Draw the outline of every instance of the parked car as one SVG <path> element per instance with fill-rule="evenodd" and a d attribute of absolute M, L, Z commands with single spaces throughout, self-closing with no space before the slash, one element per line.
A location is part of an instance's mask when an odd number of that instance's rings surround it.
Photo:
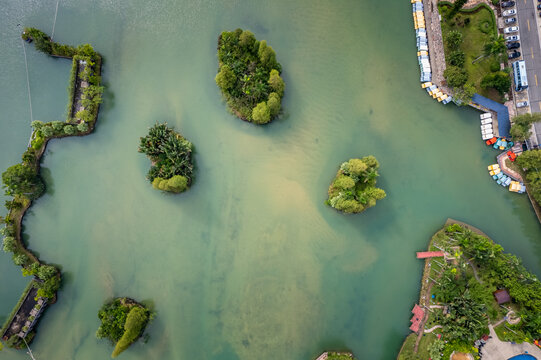
<path fill-rule="evenodd" d="M 508 58 L 510 59 L 514 59 L 520 57 L 521 55 L 521 53 L 517 51 L 515 51 L 513 52 L 508 54 Z"/>
<path fill-rule="evenodd" d="M 517 13 L 515 9 L 509 9 L 511 10 L 506 10 L 502 12 L 502 15 L 505 17 L 516 15 L 516 13 Z"/>
<path fill-rule="evenodd" d="M 513 35 L 505 37 L 506 42 L 516 41 L 520 40 L 520 36 L 518 35 Z"/>
<path fill-rule="evenodd" d="M 520 43 L 518 42 L 511 42 L 507 44 L 507 49 L 511 50 L 512 49 L 516 49 L 520 48 Z"/>
<path fill-rule="evenodd" d="M 503 8 L 507 8 L 511 7 L 515 5 L 515 1 L 505 1 L 501 3 L 501 7 Z"/>
<path fill-rule="evenodd" d="M 538 4 L 537 7 L 538 10 L 541 10 L 541 4 Z"/>
<path fill-rule="evenodd" d="M 517 108 L 520 108 L 528 106 L 529 102 L 528 104 L 528 101 L 520 101 L 522 102 L 517 102 L 516 105 Z"/>
<path fill-rule="evenodd" d="M 504 27 L 504 32 L 505 34 L 509 34 L 512 33 L 517 32 L 519 31 L 519 27 L 517 26 L 513 26 L 505 28 Z"/>
<path fill-rule="evenodd" d="M 507 18 L 504 20 L 505 24 L 509 24 L 516 23 L 516 17 L 510 17 L 512 18 Z"/>

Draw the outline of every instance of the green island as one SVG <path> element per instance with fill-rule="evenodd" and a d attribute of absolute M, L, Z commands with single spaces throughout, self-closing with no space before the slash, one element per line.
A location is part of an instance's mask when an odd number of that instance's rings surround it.
<path fill-rule="evenodd" d="M 147 136 L 140 138 L 139 152 L 144 153 L 151 160 L 152 164 L 147 176 L 153 187 L 166 192 L 181 193 L 188 189 L 192 182 L 193 178 L 194 166 L 192 158 L 193 144 L 165 124 L 156 124 L 150 128 Z"/>
<path fill-rule="evenodd" d="M 3 251 L 12 254 L 13 262 L 22 268 L 22 276 L 33 276 L 33 280 L 28 285 L 14 309 L 3 325 L 0 334 L 8 347 L 20 348 L 24 346 L 23 339 L 29 344 L 35 335 L 34 326 L 47 305 L 56 302 L 56 295 L 61 283 L 61 272 L 57 266 L 47 264 L 25 246 L 22 235 L 22 224 L 24 216 L 34 201 L 45 193 L 45 184 L 40 174 L 40 163 L 48 142 L 53 139 L 71 136 L 85 136 L 93 131 L 98 115 L 99 107 L 102 100 L 103 87 L 101 85 L 101 55 L 92 49 L 91 45 L 86 44 L 76 47 L 55 43 L 43 32 L 34 28 L 25 28 L 21 38 L 27 42 L 34 42 L 36 49 L 51 56 L 72 59 L 72 65 L 68 93 L 68 102 L 66 120 L 48 122 L 32 121 L 33 130 L 28 148 L 22 155 L 22 162 L 8 168 L 1 176 L 6 195 L 13 198 L 5 203 L 8 213 L 2 220 L 4 226 L 0 231 L 3 238 Z"/>
<path fill-rule="evenodd" d="M 469 225 L 449 219 L 444 227 L 435 234 L 430 241 L 427 253 L 418 253 L 418 257 L 426 259 L 422 281 L 419 304 L 413 309 L 414 316 L 412 323 L 417 322 L 419 329 L 407 337 L 398 356 L 398 360 L 415 359 L 450 359 L 452 354 L 470 354 L 478 359 L 479 346 L 485 347 L 485 354 L 489 359 L 496 352 L 516 354 L 518 344 L 524 343 L 519 349 L 524 352 L 527 346 L 536 347 L 532 343 L 541 336 L 541 284 L 535 275 L 526 270 L 517 257 L 504 251 L 500 245 L 496 244 L 479 230 Z M 425 314 L 417 316 L 416 311 L 421 311 Z"/>
<path fill-rule="evenodd" d="M 316 360 L 355 360 L 355 358 L 351 352 L 327 351 L 320 355 Z"/>
<path fill-rule="evenodd" d="M 507 92 L 511 86 L 510 69 L 501 70 L 500 63 L 506 60 L 506 49 L 504 37 L 498 34 L 496 19 L 493 11 L 486 3 L 481 3 L 470 9 L 463 9 L 464 1 L 456 1 L 454 5 L 446 1 L 442 1 L 437 4 L 441 18 L 441 29 L 443 33 L 446 68 L 444 75 L 448 85 L 452 88 L 456 98 L 468 103 L 475 92 L 498 102 L 503 102 L 503 94 Z"/>
<path fill-rule="evenodd" d="M 152 317 L 152 313 L 148 308 L 132 299 L 124 297 L 113 299 L 105 303 L 99 311 L 98 314 L 101 324 L 96 333 L 96 336 L 99 340 L 105 338 L 110 340 L 115 347 L 112 353 L 112 358 L 115 358 L 124 351 L 141 336 Z"/>
<path fill-rule="evenodd" d="M 332 207 L 345 213 L 359 213 L 371 207 L 375 206 L 377 201 L 386 197 L 385 191 L 375 186 L 378 176 L 379 163 L 375 157 L 370 155 L 359 159 L 350 159 L 349 161 L 342 163 L 335 177 L 328 190 L 328 200 L 325 202 Z"/>
<path fill-rule="evenodd" d="M 219 69 L 215 79 L 218 86 L 221 90 L 231 111 L 241 119 L 258 124 L 267 124 L 280 113 L 281 103 L 285 88 L 285 84 L 280 75 L 282 66 L 277 62 L 275 53 L 272 47 L 268 46 L 265 40 L 257 41 L 253 33 L 247 30 L 237 29 L 231 32 L 225 31 L 221 33 L 218 39 L 218 51 Z"/>

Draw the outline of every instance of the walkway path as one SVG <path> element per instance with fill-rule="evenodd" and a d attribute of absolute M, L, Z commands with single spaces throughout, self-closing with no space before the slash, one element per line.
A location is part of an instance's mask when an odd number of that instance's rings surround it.
<path fill-rule="evenodd" d="M 432 82 L 446 94 L 452 94 L 451 90 L 446 86 L 446 82 L 443 76 L 443 73 L 446 67 L 445 62 L 445 57 L 443 43 L 443 39 L 441 29 L 437 4 L 438 0 L 423 0 L 423 4 L 429 45 L 429 55 L 432 72 Z"/>
<path fill-rule="evenodd" d="M 504 174 L 512 178 L 517 181 L 522 182 L 523 182 L 521 175 L 507 166 L 506 162 L 507 156 L 506 152 L 504 152 L 499 155 L 498 154 L 497 160 L 501 170 Z"/>
<path fill-rule="evenodd" d="M 526 352 L 534 356 L 539 359 L 541 359 L 541 349 L 534 345 L 529 343 L 515 344 L 500 341 L 495 333 L 493 325 L 489 325 L 490 334 L 491 338 L 487 342 L 482 348 L 481 353 L 483 357 L 492 360 L 506 360 L 512 357 Z"/>
<path fill-rule="evenodd" d="M 433 327 L 429 329 L 425 329 L 424 332 L 425 333 L 430 333 L 436 329 L 441 328 L 443 328 L 442 325 L 437 325 L 433 326 Z"/>

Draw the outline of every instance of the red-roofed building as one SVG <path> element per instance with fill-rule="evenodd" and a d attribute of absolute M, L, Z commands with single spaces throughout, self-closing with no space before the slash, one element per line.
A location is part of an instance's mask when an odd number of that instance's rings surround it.
<path fill-rule="evenodd" d="M 417 252 L 417 257 L 418 259 L 422 259 L 436 257 L 443 257 L 445 256 L 444 252 L 440 251 L 431 251 L 427 252 Z"/>
<path fill-rule="evenodd" d="M 417 332 L 419 331 L 420 325 L 424 317 L 425 311 L 418 305 L 416 303 L 412 311 L 413 315 L 413 316 L 410 320 L 412 323 L 411 327 L 410 325 L 410 330 Z"/>

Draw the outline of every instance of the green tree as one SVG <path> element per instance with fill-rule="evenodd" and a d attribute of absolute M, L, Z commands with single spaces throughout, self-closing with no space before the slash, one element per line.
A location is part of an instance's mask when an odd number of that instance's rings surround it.
<path fill-rule="evenodd" d="M 445 41 L 447 45 L 447 46 L 451 51 L 455 51 L 459 49 L 463 41 L 463 35 L 459 31 L 453 30 L 448 33 L 445 37 Z"/>
<path fill-rule="evenodd" d="M 269 98 L 267 102 L 267 104 L 270 110 L 270 114 L 272 118 L 273 117 L 275 116 L 279 113 L 281 106 L 281 99 L 279 95 L 275 92 L 273 92 L 269 94 Z"/>
<path fill-rule="evenodd" d="M 271 69 L 270 74 L 268 82 L 271 88 L 281 97 L 282 97 L 285 89 L 285 84 L 279 73 L 277 69 Z"/>
<path fill-rule="evenodd" d="M 223 90 L 228 90 L 233 87 L 236 81 L 236 77 L 234 73 L 231 68 L 227 65 L 222 65 L 218 74 L 217 74 L 215 79 L 218 86 Z"/>
<path fill-rule="evenodd" d="M 76 127 L 72 125 L 65 125 L 63 130 L 65 134 L 72 135 L 76 133 Z"/>
<path fill-rule="evenodd" d="M 58 273 L 58 271 L 54 266 L 46 265 L 41 265 L 38 270 L 37 272 L 37 276 L 42 280 L 47 280 L 54 276 Z"/>
<path fill-rule="evenodd" d="M 454 98 L 458 100 L 459 101 L 459 105 L 463 106 L 467 105 L 471 102 L 472 98 L 476 91 L 476 89 L 474 85 L 470 83 L 466 83 L 462 88 L 454 88 L 453 90 L 454 94 Z"/>
<path fill-rule="evenodd" d="M 340 190 L 347 190 L 351 189 L 355 187 L 355 182 L 351 177 L 344 175 L 337 177 L 334 182 L 334 187 Z"/>
<path fill-rule="evenodd" d="M 179 193 L 185 191 L 187 188 L 187 184 L 188 182 L 186 177 L 179 175 L 175 175 L 167 181 L 167 190 L 175 193 Z"/>
<path fill-rule="evenodd" d="M 51 125 L 46 125 L 42 127 L 40 131 L 41 131 L 42 135 L 46 138 L 50 137 L 54 135 L 54 130 Z"/>
<path fill-rule="evenodd" d="M 31 125 L 33 129 L 37 131 L 38 130 L 39 130 L 43 127 L 44 123 L 43 122 L 38 120 L 35 120 L 31 122 Z"/>
<path fill-rule="evenodd" d="M 7 253 L 8 252 L 13 252 L 16 250 L 17 246 L 17 244 L 15 238 L 11 236 L 7 236 L 3 238 L 3 251 Z"/>
<path fill-rule="evenodd" d="M 45 187 L 40 177 L 33 168 L 19 163 L 8 168 L 2 175 L 3 186 L 6 190 L 5 191 L 6 195 L 12 195 L 10 196 L 21 195 L 26 196 L 33 200 L 40 196 L 43 192 Z"/>
<path fill-rule="evenodd" d="M 428 349 L 430 357 L 433 360 L 441 360 L 442 358 L 442 353 L 445 347 L 445 345 L 444 341 L 440 339 L 437 339 L 429 345 Z"/>
<path fill-rule="evenodd" d="M 489 56 L 490 55 L 500 56 L 506 52 L 507 50 L 506 43 L 504 38 L 502 34 L 498 36 L 493 36 L 490 41 L 489 43 L 485 44 L 484 51 L 485 51 L 485 55 Z"/>
<path fill-rule="evenodd" d="M 83 133 L 88 131 L 89 129 L 89 127 L 87 123 L 83 121 L 77 125 L 77 129 L 79 132 L 83 132 Z"/>
<path fill-rule="evenodd" d="M 239 37 L 239 45 L 246 48 L 251 47 L 255 44 L 256 40 L 255 35 L 251 32 L 247 30 L 244 30 Z"/>
<path fill-rule="evenodd" d="M 510 133 L 514 141 L 521 142 L 531 137 L 532 133 L 531 130 L 531 126 L 533 123 L 541 121 L 541 113 L 535 113 L 531 114 L 527 112 L 526 114 L 515 116 L 512 120 L 512 125 L 510 131 Z"/>
<path fill-rule="evenodd" d="M 28 256 L 23 253 L 18 253 L 20 254 L 13 255 L 13 261 L 16 265 L 21 266 L 25 265 L 29 260 Z"/>
<path fill-rule="evenodd" d="M 466 83 L 468 79 L 468 75 L 465 69 L 460 68 L 455 66 L 448 66 L 444 72 L 444 76 L 449 86 L 453 87 L 454 88 L 461 87 Z"/>
<path fill-rule="evenodd" d="M 128 313 L 124 327 L 124 333 L 116 345 L 111 357 L 115 358 L 121 353 L 125 350 L 140 336 L 144 329 L 149 319 L 148 312 L 144 309 L 135 305 Z"/>
<path fill-rule="evenodd" d="M 460 50 L 456 50 L 449 54 L 448 58 L 447 56 L 447 61 L 450 65 L 459 67 L 463 68 L 465 61 L 465 54 L 464 52 Z"/>
<path fill-rule="evenodd" d="M 504 71 L 497 71 L 499 72 L 492 73 L 485 75 L 480 83 L 481 87 L 485 89 L 491 87 L 497 90 L 502 95 L 510 89 L 511 83 L 511 79 L 508 73 Z"/>
<path fill-rule="evenodd" d="M 259 42 L 258 56 L 262 64 L 262 65 L 269 69 L 275 69 L 278 67 L 276 59 L 276 55 L 272 47 L 267 45 L 266 40 L 263 40 Z"/>
<path fill-rule="evenodd" d="M 270 109 L 267 104 L 268 103 L 262 102 L 255 106 L 252 112 L 252 119 L 254 123 L 259 124 L 265 124 L 269 122 L 270 120 Z"/>
<path fill-rule="evenodd" d="M 65 123 L 61 121 L 52 121 L 51 124 L 53 128 L 56 132 L 58 132 L 62 131 Z"/>

